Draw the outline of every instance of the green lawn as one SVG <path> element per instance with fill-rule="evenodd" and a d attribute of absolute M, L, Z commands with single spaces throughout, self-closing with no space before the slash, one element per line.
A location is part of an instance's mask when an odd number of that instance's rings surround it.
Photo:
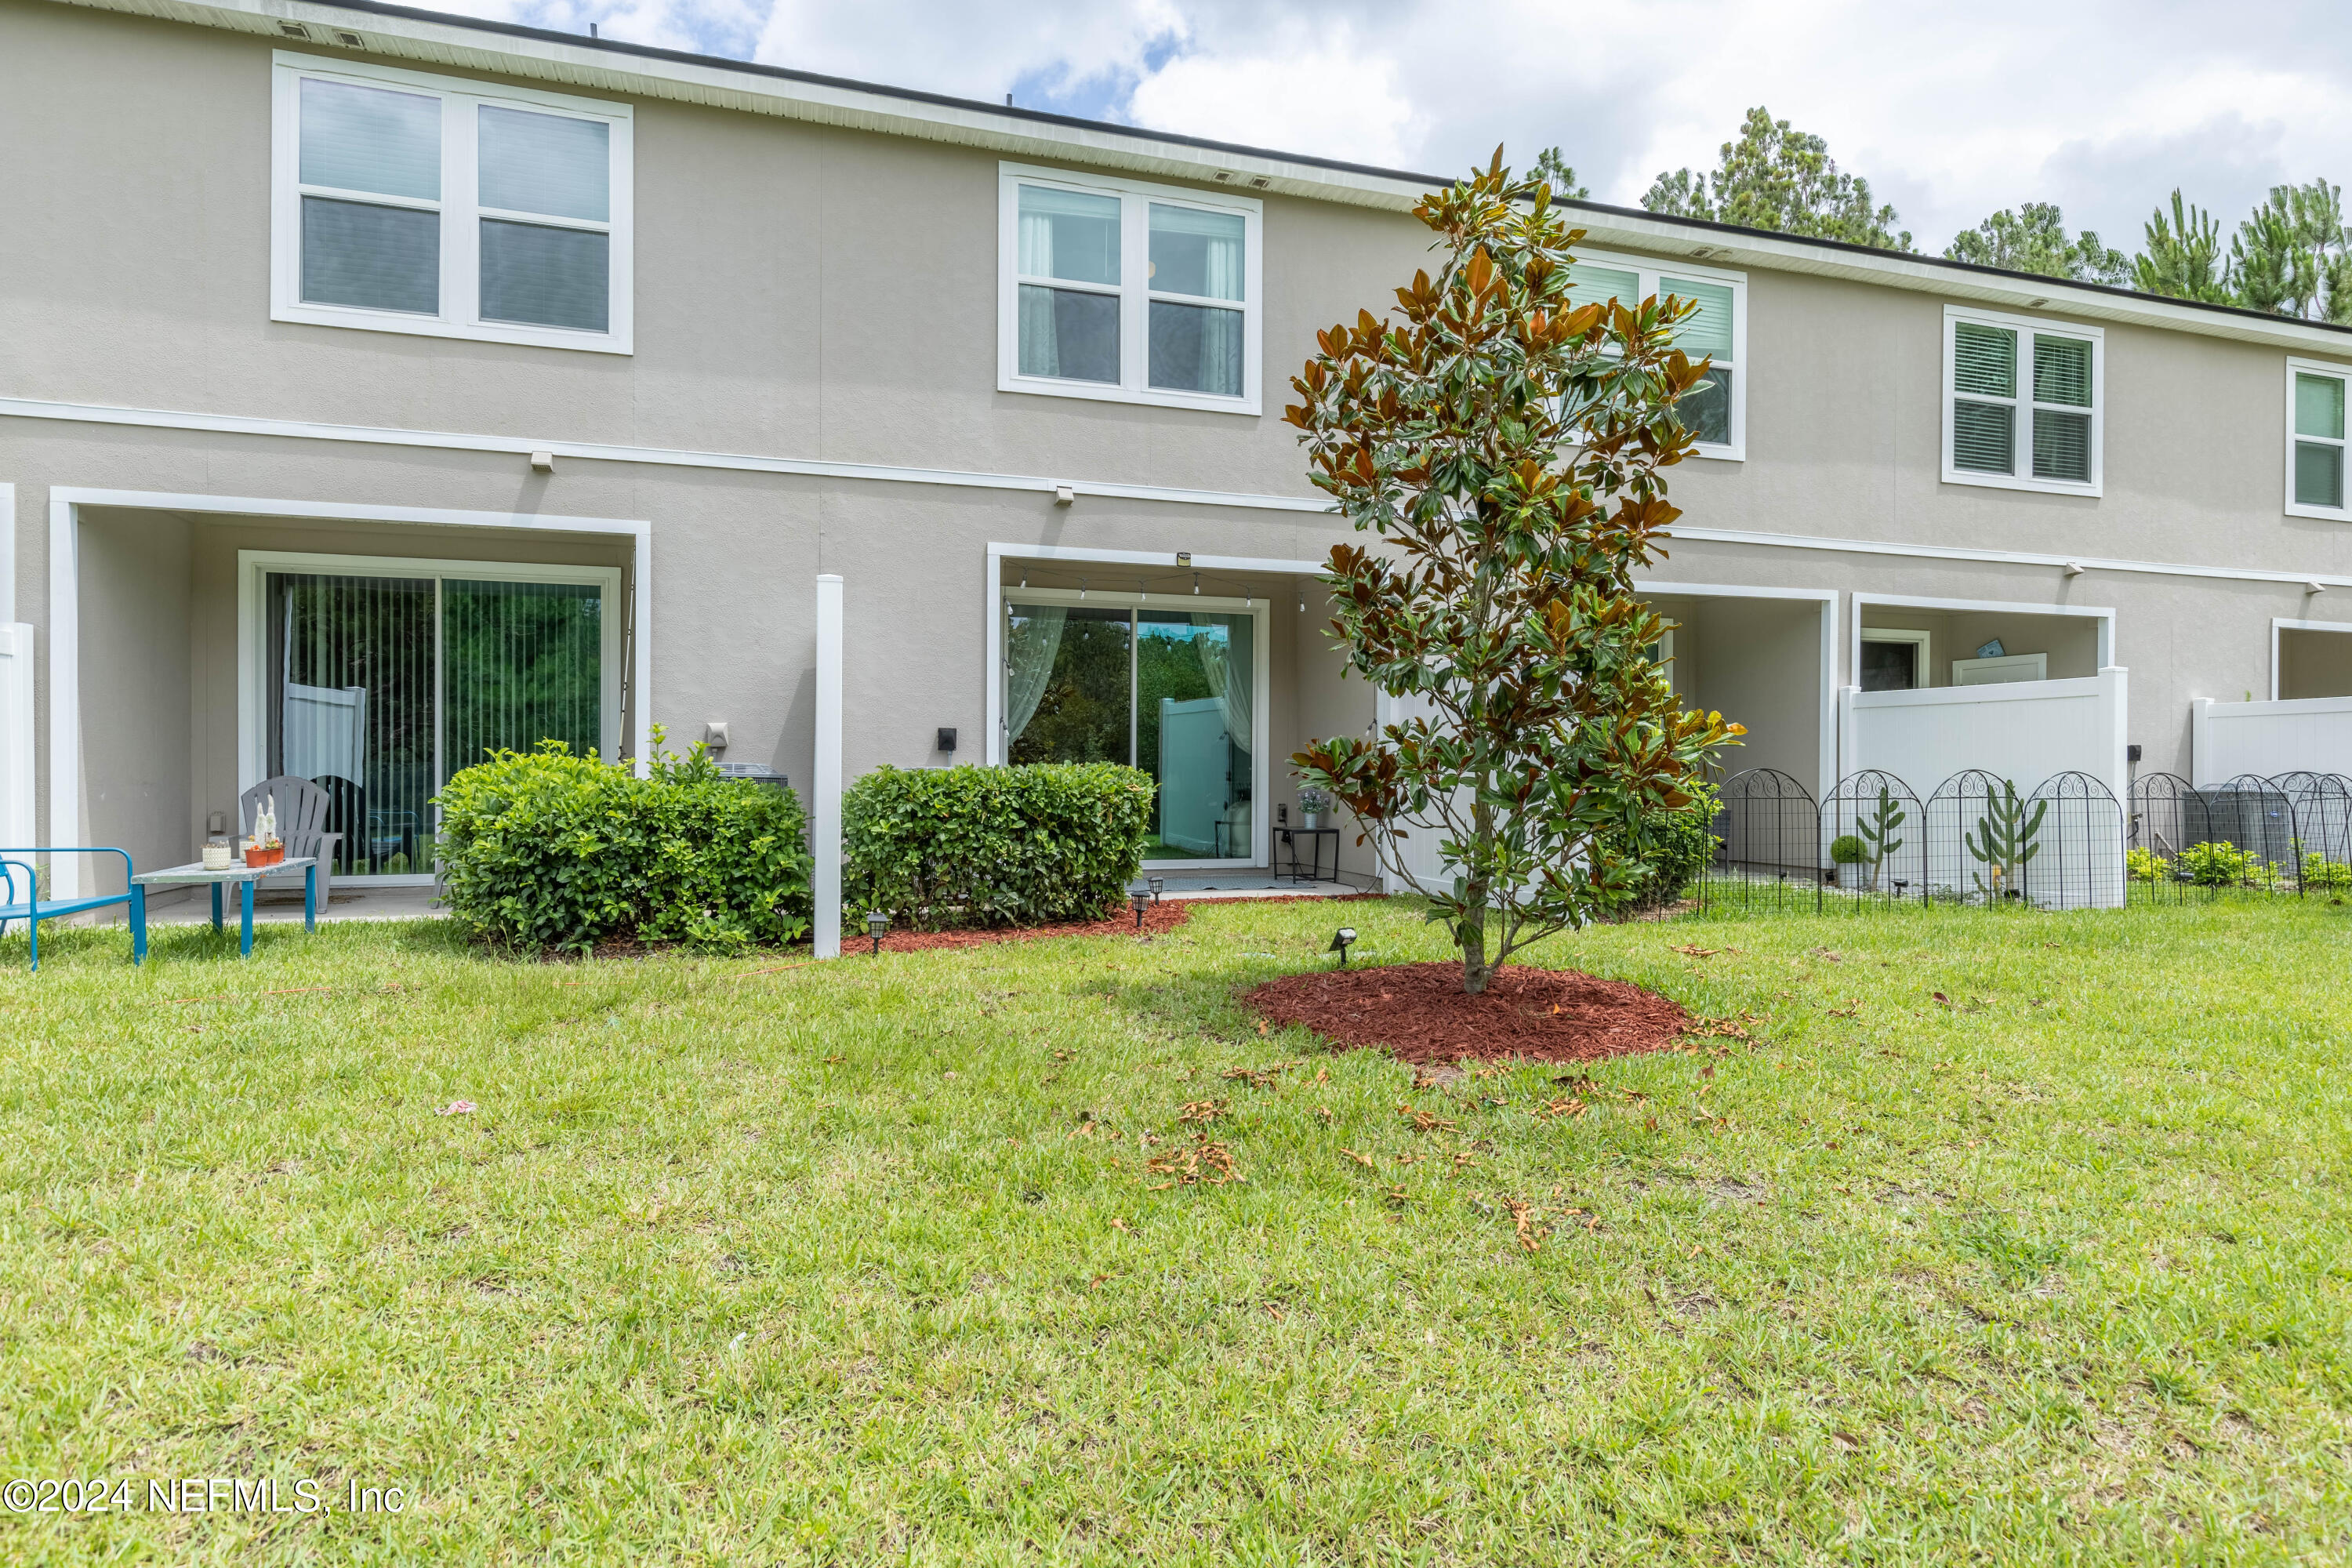
<path fill-rule="evenodd" d="M 781 959 L 509 965 L 472 956 L 434 925 L 266 929 L 250 964 L 206 930 L 166 930 L 136 973 L 117 934 L 64 933 L 28 978 L 18 936 L 1 945 L 0 1342 L 8 1476 L 179 1478 L 310 1478 L 338 1505 L 352 1484 L 404 1489 L 403 1513 L 0 1516 L 6 1560 L 1302 1563 L 2344 1563 L 2352 1558 L 2349 907 L 2288 902 L 2049 916 L 1939 910 L 1610 928 L 1538 951 L 1750 1024 L 1699 1053 L 1475 1077 L 1415 1089 L 1410 1068 L 1254 1027 L 1235 987 L 1318 962 L 1337 911 L 1303 903 L 1213 906 L 1171 938 L 1062 941 L 778 968 Z M 1146 1162 L 1196 1146 L 1186 1107 L 1225 1101 L 1205 1129 L 1246 1180 L 1155 1189 Z M 1374 961 L 1439 956 L 1438 935 L 1404 905 L 1347 905 Z"/>

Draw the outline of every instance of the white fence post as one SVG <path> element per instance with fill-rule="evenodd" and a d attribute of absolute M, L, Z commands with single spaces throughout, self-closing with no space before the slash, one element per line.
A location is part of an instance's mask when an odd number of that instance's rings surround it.
<path fill-rule="evenodd" d="M 843 782 L 844 579 L 829 573 L 817 577 L 814 755 L 811 788 L 814 957 L 827 959 L 839 957 L 842 905 L 841 805 Z"/>
<path fill-rule="evenodd" d="M 29 624 L 0 624 L 0 847 L 31 847 L 37 842 L 35 823 L 34 632 Z"/>

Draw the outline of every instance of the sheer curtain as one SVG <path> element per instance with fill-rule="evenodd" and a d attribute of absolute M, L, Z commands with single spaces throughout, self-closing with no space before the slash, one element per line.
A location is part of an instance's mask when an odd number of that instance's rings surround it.
<path fill-rule="evenodd" d="M 1053 376 L 1060 375 L 1052 290 L 1024 285 L 1020 289 L 1018 363 L 1023 374 Z M 1025 277 L 1054 277 L 1054 223 L 1051 212 L 1033 209 L 1032 193 L 1024 187 L 1018 219 L 1016 270 Z"/>
<path fill-rule="evenodd" d="M 1008 762 L 1011 744 L 1019 739 L 1034 717 L 1046 688 L 1059 647 L 1067 614 L 1064 606 L 1020 605 L 1013 611 L 1007 637 L 1007 663 L 1006 742 Z"/>
<path fill-rule="evenodd" d="M 1252 751 L 1254 731 L 1254 675 L 1252 666 L 1252 617 L 1195 613 L 1190 617 L 1194 627 L 1224 627 L 1228 635 L 1225 641 L 1197 635 L 1193 640 L 1208 682 L 1233 744 L 1246 754 Z"/>

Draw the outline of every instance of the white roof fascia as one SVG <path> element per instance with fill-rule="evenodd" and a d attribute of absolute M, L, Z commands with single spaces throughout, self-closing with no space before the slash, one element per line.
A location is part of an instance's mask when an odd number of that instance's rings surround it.
<path fill-rule="evenodd" d="M 1408 211 L 1437 177 L 1324 166 L 1268 153 L 1192 145 L 1117 126 L 1056 123 L 970 104 L 907 98 L 851 84 L 798 80 L 691 59 L 664 58 L 489 30 L 451 21 L 388 16 L 303 0 L 55 0 L 66 4 L 244 32 L 292 45 L 280 22 L 301 22 L 312 31 L 310 47 L 336 51 L 335 32 L 354 33 L 370 54 L 615 93 L 674 100 L 973 147 L 1029 161 L 1103 167 L 1401 213 Z M 2295 320 L 2200 309 L 2160 298 L 1946 266 L 1898 253 L 1864 251 L 1787 237 L 1688 225 L 1623 211 L 1568 204 L 1595 246 L 1923 292 L 1946 300 L 2192 333 L 2352 361 L 2352 333 Z"/>

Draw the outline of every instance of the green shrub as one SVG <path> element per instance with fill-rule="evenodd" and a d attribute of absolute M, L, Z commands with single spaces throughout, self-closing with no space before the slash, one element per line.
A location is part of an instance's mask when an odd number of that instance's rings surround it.
<path fill-rule="evenodd" d="M 1645 826 L 1646 844 L 1640 852 L 1651 869 L 1619 908 L 1621 912 L 1660 908 L 1675 903 L 1712 860 L 1718 841 L 1711 831 L 1719 803 L 1713 787 L 1704 784 L 1689 785 L 1695 799 L 1678 810 L 1656 814 Z"/>
<path fill-rule="evenodd" d="M 435 799 L 444 816 L 437 847 L 444 875 L 443 901 L 467 930 L 486 941 L 527 951 L 590 947 L 616 936 L 725 949 L 791 941 L 807 932 L 811 908 L 810 859 L 803 806 L 791 792 L 723 776 L 698 746 L 683 760 L 657 752 L 644 779 L 628 764 L 572 755 L 551 740 L 530 754 L 506 752 L 454 775 Z"/>
<path fill-rule="evenodd" d="M 2225 841 L 2211 841 L 2190 846 L 2179 852 L 2178 865 L 2196 886 L 2228 887 L 2261 879 L 2266 868 L 2258 857 Z"/>
<path fill-rule="evenodd" d="M 1139 868 L 1154 796 L 1152 780 L 1139 770 L 1114 763 L 1087 763 L 903 770 L 886 766 L 863 776 L 845 793 L 843 812 L 844 849 L 849 864 L 844 920 L 856 916 L 847 900 L 859 898 L 923 930 L 956 923 L 1030 925 L 1100 917 L 1120 899 Z"/>
<path fill-rule="evenodd" d="M 2172 862 L 2147 847 L 2131 848 L 2126 855 L 2127 872 L 2132 879 L 2155 883 L 2164 880 L 2170 873 Z"/>
<path fill-rule="evenodd" d="M 1834 864 L 1842 866 L 1864 864 L 1868 858 L 1867 849 L 1860 836 L 1849 834 L 1840 836 L 1833 840 L 1831 847 L 1831 858 Z"/>
<path fill-rule="evenodd" d="M 2300 880 L 2305 889 L 2334 890 L 2352 888 L 2352 865 L 2330 860 L 2317 851 L 2307 851 L 2303 855 Z"/>

